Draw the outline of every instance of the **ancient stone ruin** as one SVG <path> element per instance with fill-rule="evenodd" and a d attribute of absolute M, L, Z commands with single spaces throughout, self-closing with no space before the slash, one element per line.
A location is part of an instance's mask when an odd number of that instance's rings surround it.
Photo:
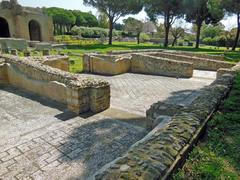
<path fill-rule="evenodd" d="M 84 74 L 74 74 L 64 71 L 68 60 L 68 56 L 48 56 L 48 51 L 43 58 L 29 57 L 19 58 L 14 50 L 11 55 L 0 55 L 0 94 L 1 98 L 0 113 L 1 124 L 0 129 L 0 179 L 16 177 L 20 179 L 28 178 L 37 179 L 70 179 L 145 179 L 149 180 L 162 179 L 168 179 L 182 162 L 203 131 L 206 124 L 217 109 L 222 100 L 226 97 L 231 88 L 235 74 L 240 70 L 240 64 L 228 63 L 224 62 L 221 56 L 212 56 L 172 51 L 149 50 L 145 51 L 112 52 L 107 55 L 95 54 L 85 54 L 84 59 Z"/>
<path fill-rule="evenodd" d="M 8 0 L 4 0 L 0 2 L 0 38 L 19 38 L 28 40 L 33 41 L 44 41 L 48 42 L 53 40 L 53 23 L 51 18 L 43 14 L 40 8 L 36 8 L 24 7 L 18 4 L 17 0 L 13 0 L 7 1 Z"/>

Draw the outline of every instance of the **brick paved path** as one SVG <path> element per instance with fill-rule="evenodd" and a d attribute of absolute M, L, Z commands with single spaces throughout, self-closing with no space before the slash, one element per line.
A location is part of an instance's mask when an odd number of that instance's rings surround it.
<path fill-rule="evenodd" d="M 216 72 L 200 71 L 194 71 L 194 77 L 190 79 L 179 79 L 167 77 L 146 75 L 136 74 L 124 74 L 112 77 L 106 76 L 101 76 L 86 74 L 80 76 L 91 77 L 107 80 L 111 85 L 111 103 L 112 107 L 119 109 L 136 113 L 144 116 L 147 109 L 154 103 L 158 101 L 167 101 L 171 103 L 178 104 L 185 104 L 189 102 L 189 97 L 191 101 L 191 99 L 194 91 L 212 83 L 216 76 Z"/>
<path fill-rule="evenodd" d="M 0 179 L 70 179 L 72 178 L 85 179 L 91 175 L 104 165 L 125 153 L 130 146 L 145 136 L 147 132 L 143 124 L 145 120 L 142 116 L 149 105 L 159 100 L 164 101 L 169 101 L 173 103 L 187 103 L 198 94 L 194 90 L 199 89 L 213 81 L 212 74 L 200 72 L 196 72 L 195 78 L 189 79 L 178 79 L 156 76 L 151 76 L 132 74 L 128 74 L 112 77 L 94 76 L 105 79 L 111 83 L 112 93 L 112 98 L 111 109 L 102 113 L 88 117 L 84 117 L 76 116 L 67 111 L 65 107 L 49 100 L 20 90 L 12 87 L 0 87 Z M 93 76 L 91 75 L 80 75 L 83 76 Z"/>

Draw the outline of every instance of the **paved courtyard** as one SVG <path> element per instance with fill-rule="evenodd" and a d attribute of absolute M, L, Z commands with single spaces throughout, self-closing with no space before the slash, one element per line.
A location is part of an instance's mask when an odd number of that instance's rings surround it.
<path fill-rule="evenodd" d="M 135 74 L 127 74 L 111 77 L 81 74 L 80 76 L 100 78 L 109 81 L 111 85 L 111 109 L 96 115 L 86 114 L 77 116 L 67 111 L 65 106 L 22 90 L 12 87 L 0 87 L 0 179 L 86 179 L 95 173 L 99 168 L 125 153 L 130 146 L 145 136 L 148 132 L 145 127 L 145 112 L 153 102 L 162 101 L 176 104 L 187 104 L 197 96 L 197 90 L 209 84 L 214 80 L 216 73 L 200 71 L 195 71 L 193 79 L 179 79 L 166 77 Z"/>

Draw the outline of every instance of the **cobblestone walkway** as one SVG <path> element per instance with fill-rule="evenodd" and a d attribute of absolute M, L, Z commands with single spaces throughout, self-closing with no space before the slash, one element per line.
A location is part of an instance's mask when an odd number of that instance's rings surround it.
<path fill-rule="evenodd" d="M 190 79 L 179 79 L 167 77 L 146 75 L 136 74 L 124 74 L 112 77 L 86 74 L 82 74 L 81 76 L 98 78 L 103 79 L 107 81 L 111 84 L 111 106 L 115 108 L 136 113 L 144 116 L 147 109 L 155 102 L 160 101 L 169 102 L 175 104 L 185 104 L 189 103 L 192 99 L 192 97 L 195 91 L 200 89 L 205 86 L 211 84 L 216 77 L 216 72 L 200 71 L 194 70 L 194 77 Z"/>
<path fill-rule="evenodd" d="M 189 99 L 194 98 L 196 90 L 211 83 L 213 79 L 214 74 L 201 72 L 196 72 L 195 77 L 191 79 L 178 79 L 156 76 L 151 76 L 132 74 L 128 74 L 112 77 L 94 76 L 105 79 L 111 83 L 112 95 L 111 109 L 102 113 L 88 117 L 86 114 L 85 117 L 76 116 L 65 109 L 65 107 L 49 100 L 12 87 L 0 87 L 0 179 L 85 179 L 91 175 L 104 165 L 125 153 L 130 146 L 145 136 L 148 133 L 142 124 L 146 120 L 143 116 L 147 108 L 153 103 L 159 100 L 174 103 L 188 103 Z M 83 76 L 91 76 L 93 75 L 80 75 Z"/>

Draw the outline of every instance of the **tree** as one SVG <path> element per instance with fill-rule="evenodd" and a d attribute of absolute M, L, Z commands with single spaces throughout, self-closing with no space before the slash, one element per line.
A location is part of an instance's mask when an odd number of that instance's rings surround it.
<path fill-rule="evenodd" d="M 188 22 L 196 24 L 197 28 L 196 39 L 196 48 L 199 48 L 200 40 L 200 36 L 203 23 L 210 24 L 210 23 L 214 24 L 218 22 L 223 18 L 224 14 L 224 13 L 221 7 L 221 1 L 219 0 L 185 0 L 184 3 L 184 5 L 186 13 L 186 19 Z"/>
<path fill-rule="evenodd" d="M 178 42 L 177 41 L 180 37 L 184 37 L 185 31 L 185 29 L 181 27 L 174 27 L 176 28 L 171 28 L 171 30 L 170 30 L 173 37 L 173 41 L 172 46 L 176 46 L 174 45 Z"/>
<path fill-rule="evenodd" d="M 129 18 L 124 20 L 123 23 L 124 21 L 124 30 L 128 32 L 135 33 L 137 36 L 137 43 L 140 44 L 140 35 L 143 30 L 143 22 L 139 20 L 129 17 Z"/>
<path fill-rule="evenodd" d="M 102 13 L 100 13 L 98 17 L 99 27 L 104 28 L 109 28 L 108 16 L 106 14 Z"/>
<path fill-rule="evenodd" d="M 170 29 L 176 18 L 178 18 L 183 14 L 182 1 L 183 0 L 146 0 L 145 7 L 145 9 L 147 13 L 151 20 L 156 20 L 158 17 L 159 16 L 164 18 L 165 37 L 165 39 L 164 46 L 167 47 L 168 45 L 169 33 Z"/>
<path fill-rule="evenodd" d="M 201 33 L 202 39 L 207 38 L 214 38 L 221 35 L 224 31 L 225 27 L 223 24 L 219 23 L 220 24 L 212 25 L 213 24 L 208 25 L 204 24 L 202 28 L 202 32 Z"/>
<path fill-rule="evenodd" d="M 232 48 L 233 52 L 235 50 L 238 44 L 240 33 L 240 0 L 222 0 L 223 6 L 225 10 L 231 14 L 236 14 L 237 16 L 237 29 L 236 36 L 234 44 Z"/>
<path fill-rule="evenodd" d="M 96 8 L 101 12 L 107 15 L 109 20 L 109 42 L 110 46 L 112 44 L 113 30 L 113 26 L 120 17 L 130 14 L 136 14 L 142 10 L 143 6 L 143 0 L 84 0 L 84 3 L 87 5 L 92 6 Z"/>
<path fill-rule="evenodd" d="M 43 8 L 43 12 L 49 16 L 51 16 L 53 18 L 54 30 L 55 34 L 64 34 L 66 31 L 70 32 L 71 28 L 75 23 L 76 22 L 76 18 L 71 11 L 60 8 L 52 7 L 54 8 Z"/>
<path fill-rule="evenodd" d="M 76 17 L 76 21 L 75 25 L 79 26 L 92 27 L 97 27 L 99 26 L 98 21 L 96 17 L 90 13 L 82 12 L 77 10 L 73 10 L 75 11 L 72 11 L 73 15 Z"/>

